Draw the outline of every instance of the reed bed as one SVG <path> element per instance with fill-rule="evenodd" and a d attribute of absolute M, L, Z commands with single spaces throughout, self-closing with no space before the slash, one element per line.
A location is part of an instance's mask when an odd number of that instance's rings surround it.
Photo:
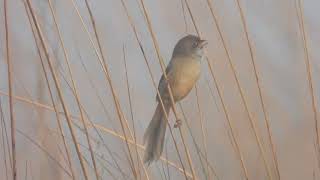
<path fill-rule="evenodd" d="M 302 151 L 315 153 L 309 155 L 310 163 L 305 171 L 288 173 L 289 161 L 283 149 L 292 139 L 284 142 L 281 138 L 289 132 L 277 125 L 276 110 L 272 105 L 279 107 L 282 103 L 275 103 L 274 89 L 281 93 L 286 94 L 283 89 L 276 87 L 266 87 L 270 80 L 266 76 L 267 69 L 260 48 L 264 47 L 256 36 L 257 32 L 254 27 L 260 23 L 253 20 L 252 13 L 258 13 L 249 9 L 248 2 L 237 0 L 225 2 L 232 7 L 230 17 L 224 17 L 218 9 L 227 6 L 220 1 L 204 0 L 200 2 L 193 0 L 179 0 L 165 3 L 142 0 L 129 1 L 125 0 L 108 2 L 81 0 L 55 1 L 19 0 L 9 1 L 3 0 L 2 48 L 4 53 L 0 68 L 0 100 L 1 140 L 0 157 L 0 179 L 83 179 L 87 180 L 118 179 L 195 179 L 219 180 L 228 179 L 295 179 L 293 177 L 317 179 L 320 175 L 320 147 L 318 117 L 316 63 L 312 57 L 311 37 L 305 14 L 305 2 L 298 0 L 294 2 L 293 21 L 298 22 L 297 31 L 301 37 L 299 43 L 303 57 L 304 67 L 300 67 L 307 85 L 306 92 L 310 99 L 302 102 L 297 97 L 296 102 L 311 105 L 306 108 L 313 114 L 300 116 L 311 118 L 312 124 L 303 123 L 304 131 L 312 130 L 311 140 Z M 157 86 L 158 79 L 162 73 L 167 78 L 165 71 L 174 44 L 178 38 L 168 38 L 167 28 L 179 32 L 180 37 L 191 32 L 204 39 L 209 38 L 209 45 L 205 52 L 207 62 L 202 62 L 203 71 L 202 76 L 186 99 L 176 104 L 173 99 L 170 85 L 167 86 L 173 111 L 171 116 L 165 113 L 168 128 L 163 153 L 158 161 L 148 166 L 143 161 L 144 146 L 142 140 L 143 132 L 152 115 L 155 99 L 151 99 L 150 94 L 161 96 Z M 239 66 L 239 59 L 232 43 L 241 44 L 248 52 L 248 62 L 252 76 L 243 81 L 244 70 Z M 227 24 L 231 16 L 240 21 L 234 26 L 239 28 L 240 39 L 233 39 Z M 175 19 L 180 18 L 177 27 L 170 21 L 162 21 L 174 8 Z M 17 37 L 25 36 L 21 44 L 27 39 L 27 46 L 21 46 Z M 25 26 L 23 30 L 14 29 L 21 20 Z M 173 123 L 182 119 L 182 126 L 174 128 Z M 111 12 L 102 12 L 100 5 L 106 5 L 113 7 L 104 7 Z M 46 126 L 37 126 L 33 123 L 35 119 Z M 154 10 L 159 5 L 166 5 L 166 8 Z M 25 53 L 31 57 L 16 58 Z M 36 135 L 37 127 L 42 128 L 40 134 Z M 160 97 L 160 104 L 164 110 L 164 103 Z M 58 172 L 52 176 L 43 173 Z M 36 81 L 31 80 L 33 76 L 38 77 Z M 109 33 L 117 27 L 117 32 Z M 46 137 L 56 137 L 54 141 Z M 249 88 L 247 80 L 253 85 Z M 41 93 L 37 93 L 37 84 Z M 229 99 L 238 95 L 238 99 Z M 305 113 L 303 107 L 299 113 Z M 71 19 L 64 14 L 72 15 Z"/>

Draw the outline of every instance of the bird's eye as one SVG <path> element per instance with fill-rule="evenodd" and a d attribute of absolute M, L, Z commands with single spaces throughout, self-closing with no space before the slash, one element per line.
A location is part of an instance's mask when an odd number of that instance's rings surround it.
<path fill-rule="evenodd" d="M 192 48 L 196 48 L 198 46 L 198 42 L 194 42 L 192 46 L 194 47 Z"/>

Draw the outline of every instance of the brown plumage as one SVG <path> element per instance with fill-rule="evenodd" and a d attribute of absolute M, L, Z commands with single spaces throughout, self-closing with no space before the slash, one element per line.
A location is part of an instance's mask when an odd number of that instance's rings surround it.
<path fill-rule="evenodd" d="M 164 111 L 169 115 L 172 104 L 170 100 L 170 95 L 167 86 L 169 82 L 171 88 L 174 101 L 175 102 L 179 101 L 188 95 L 191 90 L 199 77 L 201 71 L 200 62 L 203 57 L 203 48 L 206 44 L 206 40 L 202 40 L 198 37 L 193 35 L 188 35 L 179 40 L 176 45 L 173 52 L 171 60 L 168 65 L 166 69 L 167 81 L 163 74 L 161 78 L 158 87 L 162 101 L 164 104 L 164 109 L 159 101 L 159 97 L 157 96 L 158 105 L 157 106 L 155 112 L 149 125 L 145 132 L 144 137 L 144 142 L 146 145 L 146 150 L 144 156 L 144 162 L 148 164 L 148 165 L 155 160 L 159 159 L 163 150 L 164 139 L 166 130 L 167 122 Z"/>

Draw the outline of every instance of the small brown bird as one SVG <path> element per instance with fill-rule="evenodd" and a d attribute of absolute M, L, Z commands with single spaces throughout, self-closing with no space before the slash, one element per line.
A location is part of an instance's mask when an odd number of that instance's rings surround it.
<path fill-rule="evenodd" d="M 168 65 L 166 69 L 167 81 L 163 74 L 161 78 L 158 87 L 162 101 L 164 105 L 164 108 L 162 107 L 159 97 L 157 96 L 157 100 L 158 104 L 152 119 L 145 132 L 143 141 L 146 145 L 146 150 L 144 156 L 144 162 L 149 165 L 152 162 L 159 159 L 163 150 L 163 147 L 166 129 L 167 124 L 164 111 L 162 110 L 164 109 L 168 115 L 172 106 L 172 103 L 170 99 L 170 95 L 167 86 L 169 82 L 174 102 L 177 102 L 184 98 L 191 90 L 200 76 L 201 68 L 200 62 L 203 58 L 203 48 L 207 43 L 207 41 L 203 40 L 196 36 L 192 35 L 187 35 L 178 41 L 174 49 L 171 60 Z"/>

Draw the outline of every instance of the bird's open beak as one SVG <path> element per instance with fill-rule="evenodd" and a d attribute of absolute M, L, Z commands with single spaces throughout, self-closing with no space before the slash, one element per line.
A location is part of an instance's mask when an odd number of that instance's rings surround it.
<path fill-rule="evenodd" d="M 208 41 L 206 40 L 200 40 L 199 47 L 200 48 L 202 49 L 203 48 L 208 44 Z"/>

